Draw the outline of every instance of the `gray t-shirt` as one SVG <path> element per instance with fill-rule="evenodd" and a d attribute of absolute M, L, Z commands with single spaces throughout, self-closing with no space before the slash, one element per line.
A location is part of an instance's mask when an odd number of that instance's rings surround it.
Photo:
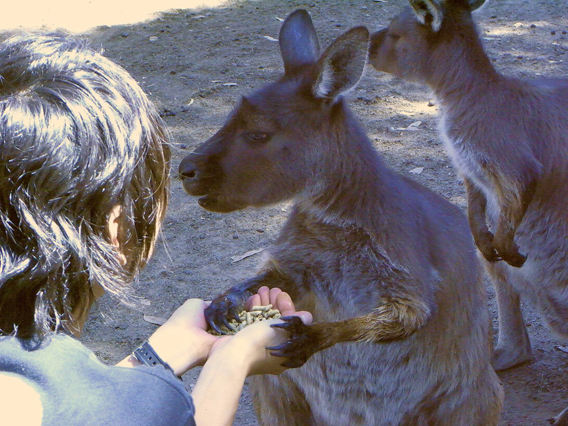
<path fill-rule="evenodd" d="M 12 337 L 0 337 L 0 371 L 17 375 L 36 390 L 40 396 L 43 408 L 43 426 L 131 426 L 173 426 L 182 425 L 195 426 L 193 402 L 182 382 L 162 366 L 128 368 L 103 365 L 93 353 L 73 338 L 63 335 L 54 335 L 49 342 L 34 350 L 26 350 L 26 343 Z"/>

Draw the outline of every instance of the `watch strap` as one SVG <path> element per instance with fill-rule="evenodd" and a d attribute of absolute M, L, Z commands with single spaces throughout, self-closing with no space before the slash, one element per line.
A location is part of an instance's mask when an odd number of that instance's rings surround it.
<path fill-rule="evenodd" d="M 132 354 L 137 360 L 143 364 L 151 367 L 159 365 L 163 366 L 170 371 L 175 375 L 175 373 L 169 364 L 162 360 L 154 350 L 147 340 L 136 349 Z"/>

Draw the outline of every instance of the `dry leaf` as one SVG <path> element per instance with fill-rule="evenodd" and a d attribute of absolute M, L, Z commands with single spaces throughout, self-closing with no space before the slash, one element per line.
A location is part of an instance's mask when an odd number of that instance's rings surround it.
<path fill-rule="evenodd" d="M 224 83 L 221 85 L 230 87 L 232 86 L 236 86 L 239 84 L 235 83 Z"/>
<path fill-rule="evenodd" d="M 161 326 L 162 325 L 167 321 L 167 319 L 160 317 L 152 316 L 148 315 L 144 315 L 143 318 L 145 321 L 152 324 Z"/>
<path fill-rule="evenodd" d="M 568 346 L 564 346 L 556 345 L 554 347 L 559 350 L 565 353 L 568 353 Z"/>
<path fill-rule="evenodd" d="M 234 256 L 231 257 L 232 263 L 235 263 L 240 261 L 246 258 L 250 257 L 259 253 L 263 251 L 265 249 L 263 248 L 259 249 L 253 250 L 248 251 L 242 255 Z"/>
<path fill-rule="evenodd" d="M 416 168 L 415 168 L 409 171 L 409 173 L 415 174 L 418 175 L 422 173 L 424 169 L 424 167 L 418 167 Z"/>
<path fill-rule="evenodd" d="M 412 123 L 407 127 L 405 128 L 392 128 L 392 130 L 399 131 L 416 131 L 420 130 L 419 127 L 422 123 L 421 121 L 416 121 Z"/>
<path fill-rule="evenodd" d="M 270 36 L 262 36 L 266 39 L 270 41 L 277 42 L 278 42 L 278 39 L 274 38 Z"/>

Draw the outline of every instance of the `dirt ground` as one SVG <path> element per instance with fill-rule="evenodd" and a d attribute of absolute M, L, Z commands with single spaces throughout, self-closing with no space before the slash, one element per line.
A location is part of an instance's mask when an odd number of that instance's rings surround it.
<path fill-rule="evenodd" d="M 323 47 L 351 26 L 366 25 L 371 31 L 381 28 L 406 4 L 406 0 L 381 0 L 245 1 L 233 1 L 216 8 L 173 10 L 140 24 L 96 28 L 85 35 L 95 43 L 103 47 L 107 55 L 126 68 L 141 84 L 158 106 L 171 130 L 173 138 L 173 176 L 181 159 L 215 132 L 241 95 L 277 77 L 283 71 L 276 38 L 283 18 L 297 8 L 305 8 L 311 13 Z M 253 274 L 258 260 L 256 254 L 235 263 L 231 257 L 267 247 L 275 238 L 290 206 L 284 204 L 261 210 L 248 210 L 225 215 L 205 212 L 182 190 L 180 180 L 172 180 L 172 199 L 165 223 L 163 239 L 152 262 L 144 272 L 137 286 L 142 299 L 138 308 L 128 309 L 105 297 L 94 310 L 83 337 L 84 342 L 106 362 L 113 363 L 124 357 L 154 330 L 155 326 L 145 320 L 143 314 L 165 318 L 188 297 L 211 298 L 224 289 Z M 464 190 L 444 151 L 436 131 L 437 106 L 429 104 L 430 94 L 426 88 L 392 78 L 369 67 L 358 88 L 350 94 L 351 104 L 378 148 L 393 168 L 412 177 L 465 209 Z M 540 76 L 568 76 L 568 2 L 564 0 L 492 0 L 475 14 L 486 48 L 498 69 L 507 74 L 525 78 Z M 529 307 L 524 307 L 536 359 L 532 363 L 500 373 L 507 394 L 501 425 L 547 425 L 546 420 L 568 406 L 568 352 L 541 324 Z M 246 387 L 234 425 L 257 425 Z M 184 381 L 190 390 L 198 371 L 186 375 Z M 416 131 L 400 130 L 417 121 L 421 122 Z M 488 285 L 493 318 L 497 311 Z"/>

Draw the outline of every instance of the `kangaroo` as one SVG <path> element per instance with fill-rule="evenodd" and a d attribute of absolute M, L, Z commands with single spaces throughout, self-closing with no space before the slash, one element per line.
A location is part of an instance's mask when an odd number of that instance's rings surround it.
<path fill-rule="evenodd" d="M 568 79 L 543 79 L 523 81 L 501 75 L 493 66 L 483 49 L 471 12 L 483 4 L 485 0 L 410 0 L 410 6 L 392 21 L 387 28 L 371 35 L 370 61 L 375 68 L 408 80 L 425 83 L 432 89 L 438 100 L 441 118 L 439 128 L 441 137 L 454 164 L 464 180 L 468 203 L 468 218 L 473 237 L 496 289 L 499 311 L 499 333 L 493 363 L 497 371 L 512 367 L 532 359 L 531 346 L 520 308 L 520 295 L 534 303 L 551 329 L 564 338 L 568 337 L 568 224 L 566 217 L 568 202 Z"/>
<path fill-rule="evenodd" d="M 205 314 L 212 328 L 216 329 L 243 308 L 245 297 L 262 286 L 280 287 L 294 298 L 297 308 L 312 311 L 316 323 L 306 327 L 297 317 L 286 318 L 278 326 L 290 332 L 290 341 L 271 350 L 273 354 L 287 358 L 286 366 L 295 367 L 279 376 L 257 376 L 249 383 L 260 425 L 452 425 L 485 426 L 498 424 L 503 397 L 501 385 L 490 363 L 491 347 L 485 291 L 467 220 L 458 208 L 420 185 L 388 169 L 341 96 L 357 84 L 367 62 L 369 35 L 367 28 L 355 27 L 336 39 L 320 56 L 318 38 L 309 14 L 301 9 L 286 17 L 278 37 L 285 71 L 280 79 L 243 98 L 221 129 L 182 161 L 178 169 L 185 189 L 206 210 L 225 213 L 251 206 L 258 207 L 293 199 L 294 207 L 258 274 L 215 298 Z"/>

